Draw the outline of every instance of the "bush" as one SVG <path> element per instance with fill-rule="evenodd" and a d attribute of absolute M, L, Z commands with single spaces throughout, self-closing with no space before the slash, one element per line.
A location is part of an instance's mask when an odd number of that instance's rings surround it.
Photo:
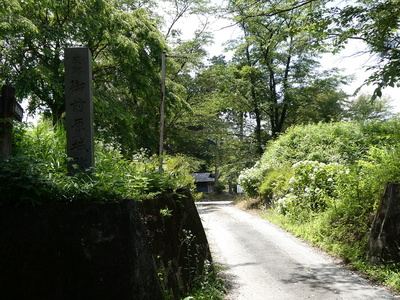
<path fill-rule="evenodd" d="M 256 163 L 254 167 L 242 171 L 238 178 L 238 182 L 239 184 L 247 194 L 251 197 L 255 197 L 259 196 L 259 189 L 262 182 L 263 181 L 264 171 L 269 169 L 269 165 L 264 165 L 263 167 L 258 163 Z"/>
<path fill-rule="evenodd" d="M 225 186 L 222 184 L 220 183 L 214 186 L 214 191 L 218 194 L 223 194 L 221 193 L 225 190 Z"/>
<path fill-rule="evenodd" d="M 277 201 L 283 212 L 288 211 L 288 207 L 291 207 L 292 214 L 302 210 L 313 212 L 323 212 L 329 205 L 334 207 L 337 184 L 337 177 L 347 172 L 347 170 L 345 166 L 334 163 L 326 164 L 321 162 L 309 161 L 300 161 L 292 166 L 293 174 L 286 186 L 286 195 Z"/>
<path fill-rule="evenodd" d="M 42 171 L 40 165 L 36 164 L 31 158 L 21 156 L 19 157 L 10 159 L 9 161 L 4 161 L 0 162 L 0 179 L 1 183 L 0 188 L 0 205 L 19 205 L 28 203 L 32 205 L 36 205 L 41 203 L 41 201 L 56 201 L 59 197 L 57 187 L 55 183 L 44 176 L 42 176 Z"/>
<path fill-rule="evenodd" d="M 273 203 L 268 215 L 283 227 L 349 261 L 355 262 L 366 258 L 366 244 L 373 215 L 386 183 L 390 181 L 400 181 L 400 128 L 396 120 L 382 122 L 347 122 L 311 125 L 293 127 L 269 144 L 265 153 L 253 168 L 242 172 L 240 180 L 245 192 L 251 196 L 260 195 L 265 202 Z"/>
<path fill-rule="evenodd" d="M 286 192 L 288 189 L 289 180 L 293 175 L 293 171 L 290 165 L 287 164 L 279 168 L 271 168 L 264 171 L 263 181 L 259 189 L 260 195 L 264 204 L 269 205 L 277 201 L 281 198 L 285 196 Z"/>
<path fill-rule="evenodd" d="M 144 151 L 140 151 L 127 160 L 120 152 L 108 145 L 96 144 L 95 151 L 96 166 L 87 173 L 79 173 L 73 176 L 67 175 L 66 135 L 62 126 L 53 126 L 46 122 L 42 122 L 36 126 L 17 126 L 14 132 L 15 142 L 13 158 L 0 164 L 0 178 L 2 182 L 0 189 L 0 205 L 28 203 L 34 205 L 48 202 L 91 201 L 101 202 L 112 201 L 119 201 L 125 197 L 144 198 L 160 193 L 171 192 L 181 189 L 194 189 L 194 181 L 191 174 L 197 166 L 196 161 L 180 156 L 172 157 L 167 155 L 164 159 L 163 172 L 159 174 L 159 162 L 158 157 L 149 155 Z"/>
<path fill-rule="evenodd" d="M 276 140 L 269 144 L 259 163 L 260 168 L 264 165 L 279 166 L 287 164 L 293 164 L 300 161 L 315 161 L 329 163 L 353 164 L 367 154 L 369 149 L 374 146 L 382 147 L 380 146 L 396 145 L 400 139 L 400 132 L 397 119 L 384 122 L 352 122 L 324 123 L 300 126 L 293 127 L 289 129 Z"/>

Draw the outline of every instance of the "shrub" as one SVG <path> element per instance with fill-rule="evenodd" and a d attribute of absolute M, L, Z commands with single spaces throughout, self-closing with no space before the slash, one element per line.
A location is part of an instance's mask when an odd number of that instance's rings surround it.
<path fill-rule="evenodd" d="M 223 194 L 221 193 L 225 190 L 225 186 L 222 184 L 220 183 L 214 186 L 214 191 L 218 194 Z"/>
<path fill-rule="evenodd" d="M 55 183 L 45 176 L 42 176 L 41 166 L 28 157 L 20 156 L 6 161 L 0 162 L 0 179 L 1 183 L 0 188 L 0 205 L 20 205 L 24 204 L 37 205 L 41 203 L 41 201 L 50 201 L 57 200 L 59 197 L 57 187 Z"/>
<path fill-rule="evenodd" d="M 352 122 L 324 123 L 309 125 L 298 126 L 290 128 L 276 140 L 271 142 L 259 162 L 260 168 L 264 165 L 277 166 L 288 164 L 294 164 L 300 161 L 315 161 L 329 163 L 353 164 L 367 154 L 369 149 L 373 146 L 380 146 L 396 145 L 400 139 L 400 130 L 397 119 L 384 122 Z"/>
<path fill-rule="evenodd" d="M 293 171 L 291 165 L 287 164 L 281 167 L 271 168 L 264 171 L 263 181 L 260 187 L 259 192 L 260 190 L 260 195 L 264 204 L 270 205 L 272 203 L 285 196 L 286 192 L 288 188 L 289 181 L 293 175 Z"/>
<path fill-rule="evenodd" d="M 336 196 L 337 178 L 340 174 L 346 173 L 346 167 L 335 163 L 326 164 L 321 162 L 309 161 L 300 161 L 292 166 L 294 174 L 290 179 L 286 187 L 287 194 L 277 202 L 281 207 L 285 207 L 284 211 L 296 214 L 299 210 L 303 210 L 313 212 L 320 212 L 325 210 L 328 205 L 334 205 L 334 197 Z"/>
<path fill-rule="evenodd" d="M 364 258 L 366 254 L 366 244 L 373 215 L 386 183 L 390 181 L 400 181 L 400 128 L 396 119 L 383 122 L 347 122 L 299 126 L 291 128 L 270 144 L 260 160 L 252 169 L 243 171 L 240 177 L 245 191 L 252 196 L 259 194 L 265 201 L 273 204 L 269 214 L 283 227 L 340 256 L 346 260 L 355 262 Z"/>
<path fill-rule="evenodd" d="M 196 167 L 196 162 L 180 156 L 175 157 L 167 156 L 164 159 L 163 171 L 160 175 L 158 157 L 149 155 L 144 151 L 139 151 L 132 157 L 128 159 L 111 146 L 97 143 L 95 149 L 96 166 L 88 173 L 79 173 L 73 176 L 67 174 L 67 163 L 65 131 L 62 126 L 53 126 L 49 123 L 43 122 L 35 126 L 18 126 L 14 132 L 16 144 L 14 148 L 14 154 L 11 159 L 0 164 L 0 178 L 2 182 L 0 189 L 0 205 L 27 203 L 35 205 L 48 202 L 63 201 L 94 201 L 98 202 L 117 201 L 127 197 L 138 198 L 145 198 L 159 193 L 175 191 L 184 188 L 194 188 L 194 180 L 190 175 Z"/>
<path fill-rule="evenodd" d="M 238 182 L 245 192 L 251 197 L 255 197 L 259 196 L 259 189 L 263 179 L 264 173 L 264 171 L 269 169 L 269 166 L 260 164 L 261 163 L 256 163 L 254 167 L 242 171 L 238 178 Z"/>

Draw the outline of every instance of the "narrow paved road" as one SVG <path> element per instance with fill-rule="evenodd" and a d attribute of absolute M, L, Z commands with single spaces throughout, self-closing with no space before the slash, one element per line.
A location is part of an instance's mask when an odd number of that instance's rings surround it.
<path fill-rule="evenodd" d="M 362 300 L 371 299 L 400 299 L 384 288 L 374 286 L 369 282 L 350 271 L 341 267 L 325 254 L 313 248 L 270 223 L 227 204 L 206 203 L 197 204 L 209 242 L 215 260 L 228 268 L 226 272 L 233 283 L 233 287 L 226 299 L 250 300 L 282 300 L 321 299 L 325 300 L 336 299 Z"/>

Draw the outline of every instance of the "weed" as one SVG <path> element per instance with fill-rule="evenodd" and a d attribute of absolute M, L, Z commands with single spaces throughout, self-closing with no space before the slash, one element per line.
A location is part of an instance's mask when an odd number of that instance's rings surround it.
<path fill-rule="evenodd" d="M 185 296 L 184 300 L 222 300 L 225 291 L 225 287 L 223 282 L 219 275 L 218 268 L 214 265 L 212 265 L 209 261 L 205 261 L 204 266 L 203 273 L 197 276 L 194 281 L 193 288 L 189 296 Z"/>
<path fill-rule="evenodd" d="M 168 209 L 168 207 L 164 208 L 166 209 L 160 209 L 160 215 L 165 218 L 166 217 L 171 217 L 172 215 L 172 210 Z"/>

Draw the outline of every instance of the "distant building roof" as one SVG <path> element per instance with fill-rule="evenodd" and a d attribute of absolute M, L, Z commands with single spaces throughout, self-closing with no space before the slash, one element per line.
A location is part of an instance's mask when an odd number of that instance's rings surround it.
<path fill-rule="evenodd" d="M 194 177 L 196 183 L 199 182 L 214 182 L 215 180 L 216 179 L 211 177 L 211 172 L 196 172 L 191 175 Z"/>

